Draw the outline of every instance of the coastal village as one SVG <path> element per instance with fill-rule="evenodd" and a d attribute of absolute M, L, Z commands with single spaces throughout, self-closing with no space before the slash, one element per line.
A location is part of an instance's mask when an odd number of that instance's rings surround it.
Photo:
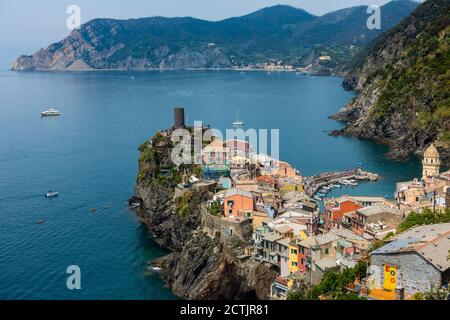
<path fill-rule="evenodd" d="M 422 176 L 408 182 L 398 182 L 395 195 L 392 199 L 375 196 L 351 196 L 329 197 L 328 193 L 333 189 L 343 189 L 358 185 L 359 181 L 375 181 L 379 179 L 379 175 L 357 168 L 339 172 L 326 172 L 313 177 L 303 177 L 301 172 L 288 163 L 263 155 L 256 154 L 249 142 L 235 139 L 223 141 L 213 137 L 203 146 L 201 172 L 185 178 L 177 187 L 175 197 L 182 198 L 186 191 L 197 188 L 207 190 L 210 195 L 204 211 L 205 230 L 213 237 L 218 237 L 235 251 L 238 260 L 264 264 L 276 272 L 277 276 L 271 285 L 270 298 L 278 300 L 287 299 L 290 293 L 302 282 L 310 286 L 317 285 L 328 271 L 341 272 L 362 263 L 367 265 L 366 277 L 357 280 L 348 287 L 349 292 L 368 299 L 379 300 L 411 299 L 415 294 L 447 286 L 450 280 L 450 223 L 430 224 L 414 227 L 402 233 L 397 233 L 397 228 L 412 212 L 420 213 L 428 209 L 437 212 L 450 207 L 450 171 L 442 172 L 439 152 L 434 145 L 430 145 L 423 154 L 423 169 Z M 176 126 L 184 127 L 183 117 L 176 116 Z M 374 248 L 383 239 L 382 245 Z"/>

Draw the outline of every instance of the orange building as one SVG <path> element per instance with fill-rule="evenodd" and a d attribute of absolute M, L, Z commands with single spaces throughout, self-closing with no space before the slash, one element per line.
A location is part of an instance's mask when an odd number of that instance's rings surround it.
<path fill-rule="evenodd" d="M 299 176 L 298 173 L 298 171 L 289 164 L 285 162 L 279 160 L 278 165 L 279 166 L 278 169 L 273 173 L 277 176 L 281 177 L 294 178 Z"/>
<path fill-rule="evenodd" d="M 277 184 L 277 182 L 273 177 L 265 175 L 266 176 L 258 176 L 256 180 L 257 180 L 257 183 L 261 188 L 266 189 L 275 189 Z"/>
<path fill-rule="evenodd" d="M 357 204 L 356 201 L 348 200 L 344 200 L 340 201 L 339 199 L 325 199 L 325 209 L 324 226 L 325 230 L 340 229 L 342 226 L 342 220 L 344 216 L 349 213 L 353 213 L 362 208 L 362 207 Z"/>
<path fill-rule="evenodd" d="M 231 189 L 226 192 L 224 202 L 224 213 L 225 217 L 245 218 L 247 214 L 251 215 L 254 210 L 255 212 L 255 200 L 253 195 L 251 192 L 235 189 Z"/>

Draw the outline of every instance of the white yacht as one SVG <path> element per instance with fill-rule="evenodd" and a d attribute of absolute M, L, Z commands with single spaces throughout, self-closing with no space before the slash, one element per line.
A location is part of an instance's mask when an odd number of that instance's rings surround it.
<path fill-rule="evenodd" d="M 234 123 L 233 121 L 233 126 L 236 127 L 243 127 L 245 124 L 246 123 L 240 120 L 239 119 L 239 109 L 237 112 L 237 119 Z"/>
<path fill-rule="evenodd" d="M 54 109 L 51 109 L 47 110 L 41 113 L 42 118 L 43 117 L 47 117 L 60 116 L 61 114 L 60 112 Z"/>

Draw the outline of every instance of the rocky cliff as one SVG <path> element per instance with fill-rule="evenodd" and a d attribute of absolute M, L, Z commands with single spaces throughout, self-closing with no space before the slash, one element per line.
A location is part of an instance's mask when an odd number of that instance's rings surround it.
<path fill-rule="evenodd" d="M 359 95 L 332 118 L 348 123 L 344 129 L 334 133 L 371 139 L 388 144 L 391 148 L 388 156 L 395 159 L 405 159 L 412 154 L 421 155 L 424 149 L 434 142 L 438 148 L 445 165 L 450 166 L 450 14 L 450 2 L 446 0 L 427 0 L 414 11 L 410 16 L 377 40 L 363 53 L 350 63 L 345 75 L 344 87 L 357 90 Z"/>
<path fill-rule="evenodd" d="M 182 181 L 184 177 L 189 176 L 199 169 L 194 166 L 175 167 L 171 161 L 170 156 L 173 146 L 171 140 L 162 134 L 158 134 L 140 147 L 141 155 L 139 162 L 139 175 L 136 190 L 136 197 L 134 201 L 139 200 L 141 205 L 139 212 L 143 220 L 149 227 L 159 245 L 172 251 L 170 255 L 157 260 L 155 264 L 162 268 L 162 276 L 171 290 L 177 295 L 184 298 L 196 300 L 215 299 L 267 299 L 269 295 L 270 285 L 275 275 L 271 270 L 262 265 L 251 260 L 240 260 L 236 254 L 236 248 L 225 243 L 217 236 L 212 235 L 206 231 L 204 219 L 205 211 L 205 203 L 210 195 L 207 189 L 189 189 L 176 193 L 174 188 Z"/>
<path fill-rule="evenodd" d="M 241 67 L 253 63 L 277 62 L 281 60 L 286 64 L 303 66 L 311 63 L 311 56 L 316 59 L 325 49 L 335 56 L 335 63 L 346 60 L 358 50 L 349 47 L 361 47 L 366 45 L 384 30 L 368 30 L 366 26 L 367 15 L 365 6 L 344 9 L 321 17 L 314 16 L 303 10 L 287 6 L 279 5 L 260 10 L 247 15 L 215 22 L 186 17 L 176 18 L 157 17 L 125 20 L 105 19 L 94 19 L 81 26 L 79 30 L 74 30 L 68 37 L 41 50 L 30 56 L 19 56 L 11 70 L 24 71 L 55 70 L 134 70 Z M 401 0 L 392 2 L 382 7 L 383 13 L 382 28 L 388 28 L 410 13 L 417 4 L 409 0 Z"/>

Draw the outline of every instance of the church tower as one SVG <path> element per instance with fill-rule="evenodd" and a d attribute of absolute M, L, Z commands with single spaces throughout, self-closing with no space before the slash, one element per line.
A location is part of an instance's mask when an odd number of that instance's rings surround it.
<path fill-rule="evenodd" d="M 434 145 L 435 144 L 431 144 L 431 145 L 424 153 L 422 164 L 423 164 L 423 179 L 428 178 L 435 177 L 439 176 L 440 172 L 440 168 L 441 162 L 439 153 L 437 149 Z"/>

